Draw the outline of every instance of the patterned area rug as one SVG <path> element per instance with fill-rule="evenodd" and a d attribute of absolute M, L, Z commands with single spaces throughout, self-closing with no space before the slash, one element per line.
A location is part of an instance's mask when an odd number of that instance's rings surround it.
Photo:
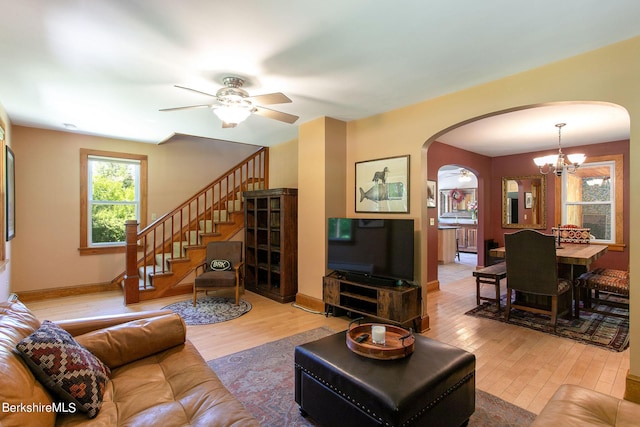
<path fill-rule="evenodd" d="M 310 418 L 303 418 L 294 399 L 294 347 L 327 336 L 336 332 L 324 327 L 312 330 L 207 362 L 214 369 L 224 384 L 258 420 L 263 427 L 283 427 L 316 426 Z M 484 427 L 504 426 L 521 427 L 529 426 L 535 418 L 534 414 L 482 391 L 476 389 L 476 410 L 470 419 L 469 426 Z"/>
<path fill-rule="evenodd" d="M 187 325 L 200 325 L 218 323 L 234 319 L 250 311 L 252 307 L 248 301 L 240 299 L 238 307 L 235 304 L 235 300 L 231 298 L 217 297 L 209 296 L 198 298 L 195 308 L 191 299 L 171 304 L 162 308 L 171 310 L 179 314 L 184 320 Z"/>
<path fill-rule="evenodd" d="M 467 315 L 490 319 L 525 327 L 546 333 L 605 348 L 609 350 L 619 352 L 625 350 L 629 345 L 629 324 L 628 319 L 581 311 L 579 319 L 567 319 L 563 317 L 558 317 L 556 331 L 553 331 L 549 316 L 513 309 L 508 322 L 504 317 L 504 312 L 506 304 L 506 299 L 504 295 L 501 302 L 502 311 L 498 312 L 495 304 L 487 302 L 465 313 Z M 598 305 L 598 310 L 628 314 L 628 310 L 602 305 Z"/>

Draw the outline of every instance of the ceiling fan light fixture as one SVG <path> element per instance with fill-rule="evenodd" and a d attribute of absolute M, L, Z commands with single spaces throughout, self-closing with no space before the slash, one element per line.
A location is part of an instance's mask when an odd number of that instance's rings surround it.
<path fill-rule="evenodd" d="M 214 114 L 221 119 L 223 128 L 233 128 L 246 119 L 249 115 L 254 114 L 287 123 L 292 124 L 300 117 L 262 106 L 274 104 L 287 103 L 293 102 L 284 94 L 278 92 L 253 96 L 249 96 L 248 92 L 241 88 L 245 81 L 238 77 L 229 76 L 223 79 L 224 87 L 218 90 L 216 94 L 212 94 L 180 85 L 175 85 L 175 87 L 190 91 L 198 94 L 214 98 L 211 103 L 161 109 L 159 111 L 174 111 L 204 107 L 212 109 Z"/>
<path fill-rule="evenodd" d="M 226 106 L 218 107 L 213 110 L 215 115 L 219 118 L 224 122 L 228 124 L 236 125 L 244 121 L 251 113 L 251 109 L 246 108 L 241 106 L 235 106 Z"/>
<path fill-rule="evenodd" d="M 459 182 L 470 182 L 471 180 L 470 172 L 469 171 L 465 169 L 461 169 L 459 179 L 458 177 Z"/>

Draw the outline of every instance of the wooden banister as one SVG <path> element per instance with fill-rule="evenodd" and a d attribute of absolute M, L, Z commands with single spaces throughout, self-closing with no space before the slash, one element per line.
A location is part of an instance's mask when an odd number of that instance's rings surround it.
<path fill-rule="evenodd" d="M 126 305 L 140 301 L 140 288 L 149 286 L 147 277 L 167 272 L 167 260 L 181 258 L 185 247 L 201 245 L 202 236 L 216 234 L 217 224 L 227 222 L 229 215 L 241 210 L 241 192 L 250 189 L 266 188 L 268 177 L 268 148 L 262 148 L 223 174 L 211 183 L 201 189 L 176 208 L 157 219 L 142 230 L 137 231 L 137 221 L 127 221 L 126 262 L 126 270 L 113 281 L 124 280 Z M 137 255 L 142 247 L 142 256 Z"/>
<path fill-rule="evenodd" d="M 126 269 L 124 279 L 124 286 L 125 300 L 127 304 L 139 302 L 139 279 L 136 260 L 137 256 L 137 232 L 138 222 L 135 220 L 129 220 L 125 222 L 126 232 Z"/>

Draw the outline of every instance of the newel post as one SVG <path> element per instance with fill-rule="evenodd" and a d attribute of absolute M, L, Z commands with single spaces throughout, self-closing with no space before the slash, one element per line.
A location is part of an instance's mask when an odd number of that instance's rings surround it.
<path fill-rule="evenodd" d="M 130 304 L 139 302 L 139 278 L 137 266 L 137 251 L 138 247 L 137 242 L 137 232 L 138 222 L 135 220 L 128 220 L 125 222 L 126 234 L 126 265 L 124 282 L 125 296 L 125 304 Z"/>

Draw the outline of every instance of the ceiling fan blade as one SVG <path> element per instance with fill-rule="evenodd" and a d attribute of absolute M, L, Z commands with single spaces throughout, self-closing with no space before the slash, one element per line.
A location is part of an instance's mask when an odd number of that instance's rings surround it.
<path fill-rule="evenodd" d="M 269 118 L 292 124 L 300 117 L 294 115 L 274 110 L 264 107 L 256 106 L 255 114 L 263 116 Z"/>
<path fill-rule="evenodd" d="M 158 111 L 165 111 L 163 112 L 170 111 L 176 111 L 180 110 L 191 109 L 207 107 L 211 107 L 213 105 L 211 104 L 203 104 L 199 105 L 195 105 L 189 106 L 177 107 L 161 109 Z"/>
<path fill-rule="evenodd" d="M 285 103 L 290 103 L 293 101 L 282 93 L 274 93 L 252 96 L 249 99 L 253 101 L 255 104 L 266 105 Z"/>
<path fill-rule="evenodd" d="M 211 94 L 194 89 L 178 85 L 174 85 L 175 87 L 190 91 L 200 94 L 216 98 L 216 95 Z"/>
<path fill-rule="evenodd" d="M 222 128 L 233 128 L 237 127 L 237 123 L 228 123 L 223 121 L 222 124 Z"/>

